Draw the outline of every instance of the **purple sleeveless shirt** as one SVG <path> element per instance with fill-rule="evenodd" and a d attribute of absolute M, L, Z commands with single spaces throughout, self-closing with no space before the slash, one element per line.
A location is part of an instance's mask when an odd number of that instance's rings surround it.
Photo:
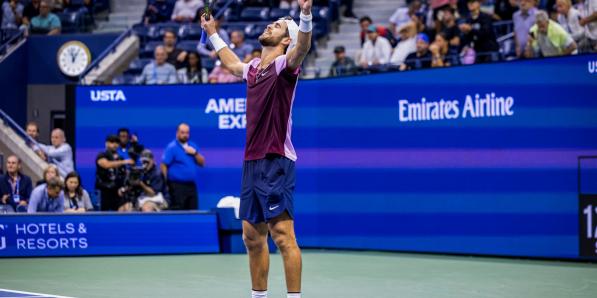
<path fill-rule="evenodd" d="M 246 127 L 247 133 L 246 137 L 245 160 L 256 160 L 265 158 L 267 154 L 278 154 L 296 162 L 297 156 L 291 141 L 292 117 L 292 109 L 300 68 L 294 71 L 287 69 L 287 62 L 286 55 L 280 55 L 271 64 L 260 71 L 258 67 L 261 60 L 257 58 L 244 66 L 243 79 L 247 81 Z"/>

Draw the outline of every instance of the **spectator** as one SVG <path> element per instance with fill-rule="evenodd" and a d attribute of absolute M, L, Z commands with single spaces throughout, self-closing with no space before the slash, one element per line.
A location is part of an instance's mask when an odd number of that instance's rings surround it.
<path fill-rule="evenodd" d="M 448 41 L 448 44 L 450 52 L 455 53 L 460 52 L 461 42 L 461 33 L 456 22 L 455 9 L 449 6 L 447 6 L 442 9 L 441 22 L 441 30 L 437 33 L 442 33 L 444 38 Z"/>
<path fill-rule="evenodd" d="M 353 59 L 346 56 L 345 49 L 343 46 L 337 46 L 334 50 L 334 52 L 336 59 L 333 63 L 330 70 L 329 76 L 333 77 L 336 76 L 342 76 L 353 75 L 357 73 L 357 66 Z"/>
<path fill-rule="evenodd" d="M 245 61 L 250 56 L 252 51 L 253 51 L 253 46 L 250 45 L 245 43 L 245 37 L 243 32 L 241 31 L 236 30 L 231 33 L 231 43 L 230 47 L 235 54 L 242 60 Z"/>
<path fill-rule="evenodd" d="M 21 161 L 16 155 L 9 155 L 6 160 L 6 174 L 1 176 L 0 177 L 0 205 L 2 205 L 3 209 L 12 212 L 26 212 L 32 189 L 32 181 L 29 177 L 21 173 Z"/>
<path fill-rule="evenodd" d="M 203 73 L 200 56 L 195 52 L 190 52 L 187 56 L 186 67 L 178 70 L 178 78 L 179 82 L 186 84 L 199 84 L 203 82 Z"/>
<path fill-rule="evenodd" d="M 135 161 L 137 160 L 141 152 L 145 149 L 143 145 L 139 144 L 137 135 L 131 134 L 129 128 L 121 128 L 117 130 L 119 140 L 118 155 L 124 160 L 131 159 Z"/>
<path fill-rule="evenodd" d="M 404 61 L 409 54 L 416 52 L 416 37 L 417 33 L 416 28 L 416 24 L 412 22 L 404 23 L 398 30 L 400 35 L 400 41 L 394 50 L 390 60 L 391 64 L 399 66 L 403 64 Z"/>
<path fill-rule="evenodd" d="M 150 0 L 145 11 L 143 18 L 145 25 L 166 22 L 170 20 L 173 12 L 174 6 L 174 2 L 166 0 Z"/>
<path fill-rule="evenodd" d="M 343 16 L 344 17 L 346 21 L 356 23 L 357 19 L 357 17 L 354 13 L 353 10 L 353 6 L 354 0 L 342 0 L 341 2 L 345 7 L 344 13 Z"/>
<path fill-rule="evenodd" d="M 442 32 L 443 33 L 436 34 L 434 42 L 430 45 L 429 50 L 432 56 L 432 63 L 431 67 L 446 67 L 450 66 L 449 62 L 445 61 L 448 55 L 449 49 L 448 41 L 446 35 Z"/>
<path fill-rule="evenodd" d="M 37 186 L 32 192 L 30 202 L 27 209 L 27 213 L 36 213 L 40 212 L 55 213 L 60 213 L 64 212 L 64 195 L 62 191 L 63 187 L 62 182 L 58 177 L 51 178 L 46 184 Z"/>
<path fill-rule="evenodd" d="M 197 48 L 197 50 L 201 56 L 213 58 L 211 59 L 219 59 L 215 50 L 213 50 L 214 48 L 209 39 L 207 39 L 206 44 L 200 43 L 198 43 Z M 230 39 L 228 34 L 227 31 L 222 28 L 221 27 L 221 21 L 217 19 L 216 18 L 215 22 L 218 33 L 218 34 L 226 44 L 230 44 Z"/>
<path fill-rule="evenodd" d="M 417 36 L 417 51 L 407 56 L 404 64 L 401 65 L 400 70 L 414 69 L 425 68 L 430 68 L 432 64 L 432 58 L 431 54 L 428 49 L 429 47 L 429 39 L 427 35 L 423 33 L 419 33 Z"/>
<path fill-rule="evenodd" d="M 256 58 L 260 58 L 262 54 L 262 50 L 258 48 L 256 49 L 254 49 L 251 53 L 251 57 L 245 60 L 245 63 L 249 63 L 252 60 Z"/>
<path fill-rule="evenodd" d="M 96 190 L 100 191 L 100 203 L 102 211 L 115 211 L 125 204 L 118 195 L 118 191 L 124 184 L 125 175 L 126 175 L 125 167 L 129 165 L 134 165 L 134 161 L 130 159 L 123 160 L 118 154 L 117 151 L 119 144 L 119 138 L 115 135 L 111 135 L 106 138 L 105 148 L 107 149 L 103 152 L 99 153 L 96 159 L 96 182 L 95 184 Z"/>
<path fill-rule="evenodd" d="M 529 34 L 528 33 L 530 29 L 535 23 L 535 17 L 537 10 L 535 7 L 535 0 L 520 0 L 519 11 L 515 12 L 513 16 L 516 52 L 517 57 L 521 57 L 525 54 L 527 42 Z"/>
<path fill-rule="evenodd" d="M 27 145 L 37 154 L 44 160 L 48 159 L 47 158 L 43 152 L 38 144 L 39 142 L 39 128 L 37 124 L 37 123 L 32 121 L 32 122 L 27 123 L 26 128 L 26 134 L 33 139 L 34 143 L 27 141 Z"/>
<path fill-rule="evenodd" d="M 390 28 L 393 34 L 396 36 L 400 33 L 398 29 L 404 25 L 412 21 L 412 17 L 421 9 L 422 5 L 420 0 L 414 0 L 406 7 L 401 7 L 396 10 L 389 20 L 390 24 Z"/>
<path fill-rule="evenodd" d="M 171 20 L 178 22 L 188 22 L 193 21 L 199 9 L 204 6 L 203 1 L 201 0 L 178 0 L 175 5 L 171 18 Z"/>
<path fill-rule="evenodd" d="M 50 35 L 56 35 L 60 34 L 61 30 L 61 24 L 60 20 L 57 15 L 50 12 L 50 6 L 48 0 L 41 0 L 39 7 L 40 7 L 40 14 L 32 19 L 30 28 L 32 33 L 38 33 Z"/>
<path fill-rule="evenodd" d="M 368 30 L 368 39 L 363 46 L 363 50 L 361 55 L 360 64 L 363 68 L 367 68 L 371 66 L 383 65 L 389 62 L 392 51 L 392 47 L 389 41 L 384 37 L 379 35 L 377 29 L 375 25 L 371 25 Z"/>
<path fill-rule="evenodd" d="M 496 0 L 494 6 L 494 12 L 498 19 L 504 21 L 512 20 L 513 18 L 513 14 L 517 11 L 518 5 L 518 1 L 516 0 Z"/>
<path fill-rule="evenodd" d="M 145 66 L 141 75 L 137 79 L 137 84 L 172 84 L 177 83 L 176 70 L 174 66 L 166 62 L 167 58 L 167 54 L 165 49 L 162 45 L 155 48 L 154 54 L 155 60 Z"/>
<path fill-rule="evenodd" d="M 64 131 L 58 128 L 57 128 L 52 131 L 51 136 L 51 146 L 39 144 L 40 148 L 46 156 L 49 163 L 55 164 L 58 168 L 61 177 L 65 177 L 70 172 L 74 171 L 73 154 L 71 146 L 67 143 L 65 138 Z"/>
<path fill-rule="evenodd" d="M 581 26 L 585 26 L 586 30 L 585 33 L 587 38 L 588 46 L 591 52 L 593 51 L 597 51 L 597 0 L 584 0 L 583 14 L 584 16 L 579 22 Z"/>
<path fill-rule="evenodd" d="M 66 176 L 64 186 L 65 184 L 64 199 L 65 199 L 64 206 L 64 212 L 69 213 L 83 213 L 89 211 L 93 211 L 94 208 L 91 202 L 90 197 L 87 191 L 82 187 L 81 182 L 81 178 L 77 172 L 71 172 Z"/>
<path fill-rule="evenodd" d="M 164 34 L 163 41 L 165 50 L 167 54 L 167 58 L 166 62 L 172 65 L 177 69 L 179 69 L 185 66 L 184 64 L 188 53 L 185 51 L 176 47 L 177 43 L 177 38 L 175 33 L 167 29 Z"/>
<path fill-rule="evenodd" d="M 297 9 L 298 7 L 298 1 L 296 0 L 281 0 L 279 6 L 279 8 L 284 9 Z"/>
<path fill-rule="evenodd" d="M 360 19 L 360 24 L 361 30 L 360 34 L 361 46 L 363 46 L 366 41 L 366 38 L 371 27 L 373 23 L 372 19 L 369 16 L 365 16 Z M 386 38 L 386 40 L 389 36 L 389 30 L 383 26 L 374 26 L 374 27 L 377 31 L 378 35 Z"/>
<path fill-rule="evenodd" d="M 40 14 L 40 0 L 33 0 L 27 4 L 24 9 L 22 21 L 24 25 L 29 26 L 30 26 L 31 22 L 32 19 Z"/>
<path fill-rule="evenodd" d="M 528 42 L 526 54 L 529 58 L 538 55 L 544 57 L 567 55 L 576 53 L 577 46 L 570 34 L 569 34 L 557 23 L 549 19 L 548 14 L 544 11 L 538 11 L 536 15 L 536 23 L 530 30 L 530 35 Z"/>
<path fill-rule="evenodd" d="M 219 60 L 215 62 L 215 67 L 209 75 L 208 78 L 209 83 L 230 83 L 241 82 L 242 80 L 243 79 L 232 74 L 220 60 Z"/>
<path fill-rule="evenodd" d="M 24 6 L 16 0 L 10 0 L 2 3 L 2 20 L 0 28 L 3 29 L 16 29 L 20 27 L 22 23 L 22 19 L 24 10 Z"/>
<path fill-rule="evenodd" d="M 477 54 L 477 62 L 486 62 L 491 61 L 493 55 L 499 51 L 499 47 L 493 29 L 493 21 L 491 16 L 485 13 L 480 11 L 480 0 L 468 0 L 468 7 L 470 14 L 465 23 L 462 24 L 458 27 L 463 34 L 463 45 L 472 45 Z"/>
<path fill-rule="evenodd" d="M 556 5 L 558 16 L 557 20 L 560 25 L 568 32 L 579 46 L 584 39 L 585 37 L 585 28 L 580 25 L 581 14 L 576 8 L 572 7 L 572 4 L 570 0 L 557 0 Z"/>
<path fill-rule="evenodd" d="M 136 175 L 139 176 L 131 177 L 134 175 L 130 175 L 125 187 L 122 189 L 123 195 L 127 197 L 129 211 L 133 210 L 133 206 L 144 212 L 153 212 L 162 210 L 168 207 L 168 203 L 164 196 L 166 193 L 164 180 L 157 166 L 156 167 L 152 152 L 146 149 L 141 153 L 141 158 L 143 166 Z"/>
<path fill-rule="evenodd" d="M 59 172 L 57 167 L 53 164 L 49 164 L 44 170 L 42 176 L 42 180 L 39 180 L 36 184 L 36 186 L 47 183 L 50 179 L 56 177 L 60 178 Z"/>
<path fill-rule="evenodd" d="M 195 182 L 197 166 L 203 167 L 205 163 L 205 159 L 198 151 L 197 145 L 190 141 L 190 127 L 185 122 L 178 126 L 175 140 L 168 144 L 163 154 L 161 169 L 163 174 L 166 178 L 172 204 L 172 209 L 179 210 L 198 210 L 198 196 Z"/>

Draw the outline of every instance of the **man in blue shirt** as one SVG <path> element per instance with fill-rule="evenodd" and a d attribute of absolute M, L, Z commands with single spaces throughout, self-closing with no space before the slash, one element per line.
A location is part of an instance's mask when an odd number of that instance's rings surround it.
<path fill-rule="evenodd" d="M 170 194 L 170 198 L 172 203 L 172 209 L 177 210 L 198 210 L 198 197 L 195 182 L 197 165 L 203 167 L 205 163 L 205 159 L 197 150 L 197 145 L 189 141 L 190 135 L 190 128 L 188 124 L 183 123 L 178 126 L 175 140 L 168 144 L 163 154 L 161 168 L 162 172 L 166 178 Z"/>
<path fill-rule="evenodd" d="M 5 176 L 0 176 L 0 204 L 3 208 L 5 210 L 20 212 L 27 212 L 27 206 L 32 190 L 32 180 L 27 176 L 21 173 L 20 174 L 21 164 L 20 160 L 16 155 L 11 155 L 6 160 L 6 168 L 7 172 Z"/>
<path fill-rule="evenodd" d="M 64 196 L 62 191 L 63 187 L 61 180 L 57 177 L 53 177 L 48 180 L 46 184 L 40 185 L 33 190 L 28 208 L 28 213 L 46 212 L 53 213 L 62 213 L 64 210 Z"/>
<path fill-rule="evenodd" d="M 49 2 L 46 0 L 42 0 L 40 3 L 40 14 L 31 20 L 31 29 L 32 33 L 41 33 L 49 35 L 56 35 L 60 34 L 61 30 L 61 24 L 60 20 L 58 16 L 50 12 L 51 8 Z"/>

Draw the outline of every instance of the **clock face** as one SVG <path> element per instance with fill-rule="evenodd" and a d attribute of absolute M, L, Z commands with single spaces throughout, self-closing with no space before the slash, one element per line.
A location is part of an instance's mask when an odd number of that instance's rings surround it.
<path fill-rule="evenodd" d="M 88 49 L 83 43 L 75 41 L 71 41 L 64 44 L 59 50 L 57 55 L 58 65 L 60 69 L 64 74 L 68 76 L 75 77 L 81 75 L 85 70 L 91 61 L 91 57 L 90 53 Z"/>

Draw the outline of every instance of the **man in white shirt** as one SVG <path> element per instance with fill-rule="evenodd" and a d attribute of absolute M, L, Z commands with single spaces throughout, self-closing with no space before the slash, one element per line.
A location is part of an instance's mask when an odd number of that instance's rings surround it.
<path fill-rule="evenodd" d="M 367 31 L 367 39 L 363 47 L 360 61 L 360 65 L 364 68 L 368 68 L 372 66 L 382 65 L 386 64 L 390 61 L 390 57 L 392 52 L 392 47 L 389 41 L 385 38 L 381 36 L 377 33 L 377 29 L 375 25 L 370 25 Z"/>
<path fill-rule="evenodd" d="M 188 22 L 193 20 L 196 15 L 198 10 L 204 6 L 203 0 L 178 0 L 176 3 L 171 17 L 173 21 L 182 22 Z"/>
<path fill-rule="evenodd" d="M 74 171 L 73 154 L 71 146 L 67 143 L 65 138 L 64 131 L 58 128 L 52 131 L 51 136 L 51 145 L 47 145 L 39 144 L 40 148 L 46 156 L 49 163 L 56 165 L 59 171 L 61 177 L 65 177 L 70 172 Z"/>
<path fill-rule="evenodd" d="M 584 39 L 585 35 L 585 28 L 580 25 L 581 14 L 577 9 L 572 6 L 571 0 L 556 0 L 556 8 L 558 13 L 557 20 L 560 25 L 568 32 L 577 43 L 580 43 Z"/>
<path fill-rule="evenodd" d="M 411 22 L 404 24 L 398 29 L 400 36 L 400 41 L 395 48 L 389 63 L 396 65 L 402 65 L 407 56 L 412 53 L 416 52 L 416 25 Z"/>
<path fill-rule="evenodd" d="M 389 18 L 391 33 L 398 36 L 398 29 L 403 25 L 407 23 L 412 21 L 411 16 L 417 13 L 421 8 L 421 2 L 418 0 L 414 0 L 406 7 L 401 7 L 396 10 L 393 15 Z"/>

